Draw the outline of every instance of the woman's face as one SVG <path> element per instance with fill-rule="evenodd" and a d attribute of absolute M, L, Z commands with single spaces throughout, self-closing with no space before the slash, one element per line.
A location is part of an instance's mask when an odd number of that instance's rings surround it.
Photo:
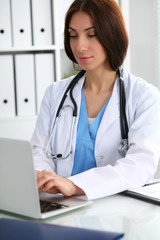
<path fill-rule="evenodd" d="M 102 70 L 102 69 L 107 67 L 108 65 L 107 55 L 103 47 L 99 41 L 96 35 L 95 28 L 93 22 L 91 18 L 87 13 L 83 12 L 77 12 L 72 15 L 70 22 L 68 32 L 69 30 L 70 42 L 70 46 L 74 56 L 81 69 L 88 71 L 98 70 Z"/>

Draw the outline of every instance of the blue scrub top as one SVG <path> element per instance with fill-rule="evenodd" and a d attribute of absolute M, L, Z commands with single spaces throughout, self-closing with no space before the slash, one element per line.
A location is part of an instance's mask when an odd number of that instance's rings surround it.
<path fill-rule="evenodd" d="M 92 168 L 96 167 L 95 154 L 94 156 L 95 143 L 97 132 L 102 118 L 107 105 L 109 100 L 107 101 L 93 122 L 89 127 L 86 105 L 85 100 L 83 89 L 82 87 L 82 92 L 81 103 L 79 119 L 77 129 L 76 145 L 74 159 L 74 163 L 73 167 L 72 174 L 73 175 L 80 173 Z"/>

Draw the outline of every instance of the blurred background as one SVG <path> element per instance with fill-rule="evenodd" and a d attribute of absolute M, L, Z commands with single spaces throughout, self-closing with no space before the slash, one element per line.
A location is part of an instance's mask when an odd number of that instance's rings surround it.
<path fill-rule="evenodd" d="M 63 33 L 65 13 L 73 0 L 0 0 L 0 97 L 0 137 L 6 137 L 30 140 L 34 129 L 43 96 L 47 87 L 54 81 L 58 81 L 75 73 L 72 64 L 65 54 L 63 43 Z M 160 0 L 116 0 L 122 10 L 129 36 L 129 47 L 127 56 L 124 64 L 126 69 L 130 72 L 143 78 L 160 89 Z"/>

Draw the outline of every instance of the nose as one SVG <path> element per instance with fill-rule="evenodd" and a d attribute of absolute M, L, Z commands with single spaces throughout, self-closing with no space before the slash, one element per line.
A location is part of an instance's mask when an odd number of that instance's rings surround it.
<path fill-rule="evenodd" d="M 82 36 L 78 38 L 77 46 L 77 50 L 78 52 L 82 52 L 86 51 L 88 47 L 88 43 L 86 38 Z"/>

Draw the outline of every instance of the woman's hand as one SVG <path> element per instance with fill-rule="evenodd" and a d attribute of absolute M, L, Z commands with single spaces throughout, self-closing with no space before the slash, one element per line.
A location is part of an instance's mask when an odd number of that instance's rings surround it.
<path fill-rule="evenodd" d="M 44 192 L 55 194 L 57 193 L 61 193 L 66 196 L 79 195 L 83 195 L 84 193 L 84 191 L 78 187 L 71 181 L 70 180 L 59 176 L 51 172 L 44 170 L 42 171 L 36 171 L 38 189 Z"/>

